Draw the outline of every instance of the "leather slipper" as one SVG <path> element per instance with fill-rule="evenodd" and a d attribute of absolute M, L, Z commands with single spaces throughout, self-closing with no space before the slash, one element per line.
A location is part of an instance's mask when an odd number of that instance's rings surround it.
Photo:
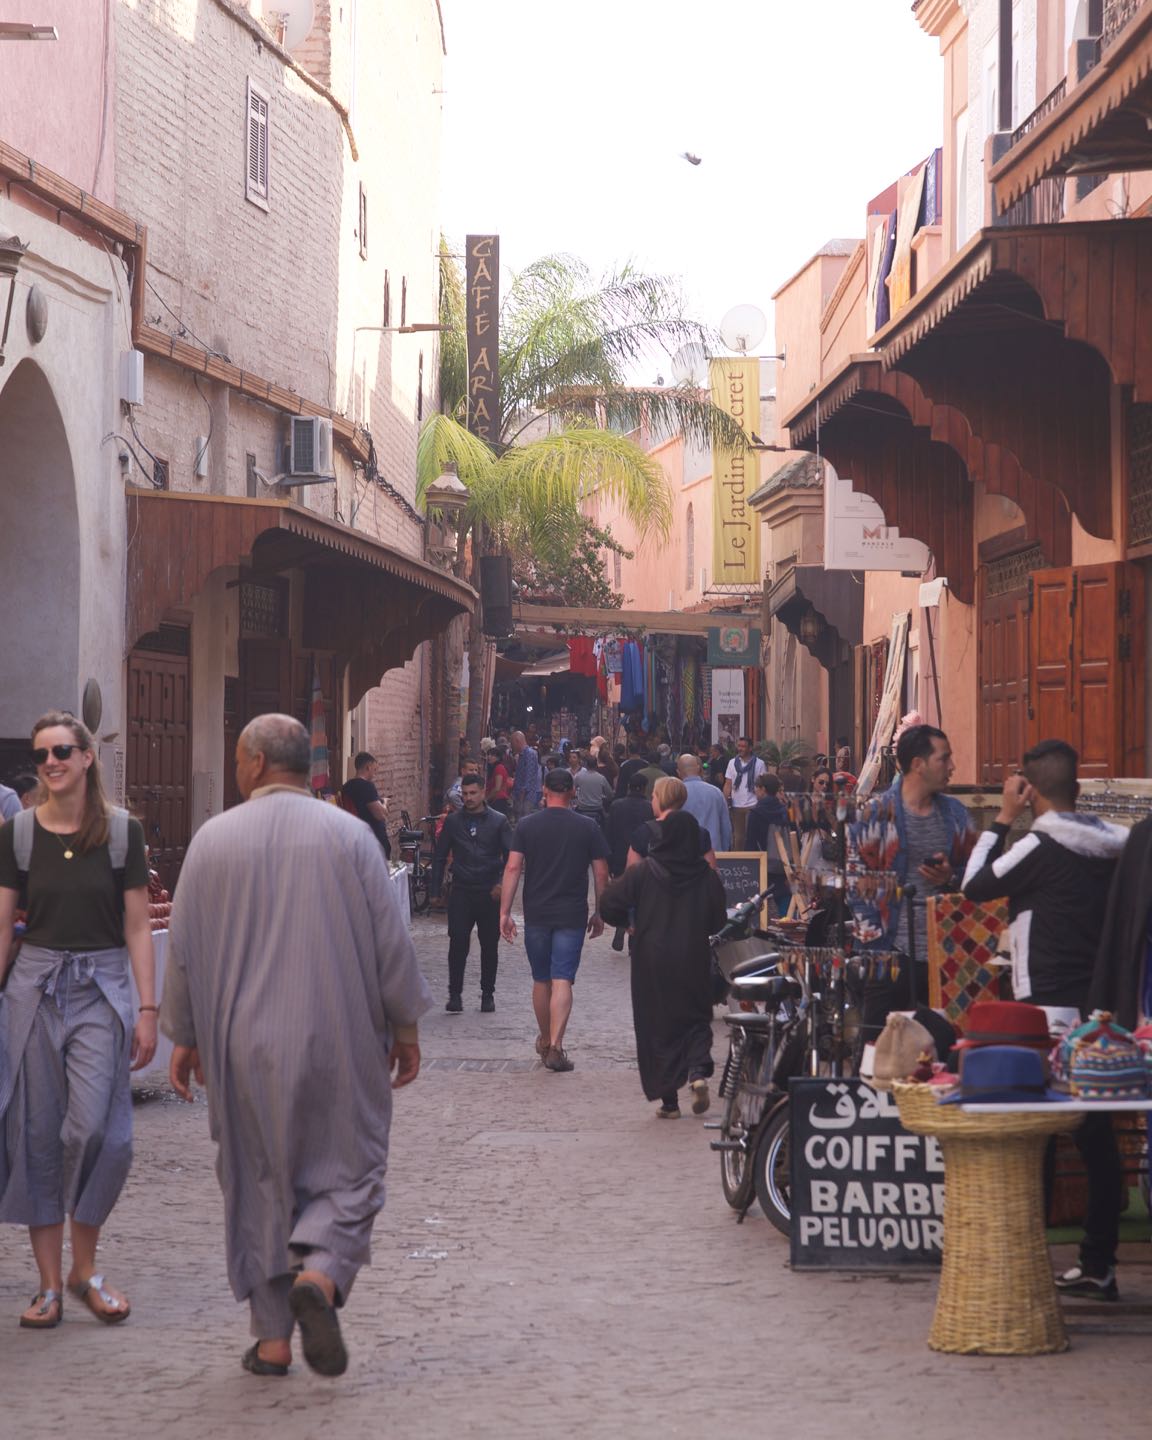
<path fill-rule="evenodd" d="M 257 1376 L 282 1378 L 289 1374 L 289 1366 L 268 1361 L 259 1356 L 259 1341 L 242 1355 L 241 1363 L 243 1368 L 250 1373 Z"/>
<path fill-rule="evenodd" d="M 338 1377 L 346 1371 L 349 1357 L 342 1337 L 336 1310 L 329 1302 L 320 1287 L 310 1281 L 297 1281 L 289 1294 L 289 1306 L 300 1330 L 302 1350 L 305 1361 L 315 1373 L 328 1377 Z"/>

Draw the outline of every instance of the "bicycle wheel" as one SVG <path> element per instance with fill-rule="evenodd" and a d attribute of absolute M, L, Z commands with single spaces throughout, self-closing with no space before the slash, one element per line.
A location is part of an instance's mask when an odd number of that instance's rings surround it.
<path fill-rule="evenodd" d="M 781 1234 L 790 1235 L 791 1229 L 790 1194 L 790 1120 L 787 1100 L 781 1100 L 762 1122 L 756 1139 L 751 1169 L 758 1202 L 769 1221 Z"/>
<path fill-rule="evenodd" d="M 752 1151 L 756 1127 L 765 1106 L 765 1095 L 755 1092 L 761 1085 L 765 1048 L 762 1040 L 749 1036 L 745 1041 L 736 1074 L 728 1079 L 729 1092 L 720 1128 L 720 1142 L 737 1147 L 720 1150 L 722 1186 L 727 1203 L 738 1212 L 746 1210 L 753 1193 Z"/>
<path fill-rule="evenodd" d="M 410 896 L 412 913 L 416 915 L 426 913 L 430 902 L 429 889 L 429 871 L 419 861 L 412 869 L 409 876 Z"/>

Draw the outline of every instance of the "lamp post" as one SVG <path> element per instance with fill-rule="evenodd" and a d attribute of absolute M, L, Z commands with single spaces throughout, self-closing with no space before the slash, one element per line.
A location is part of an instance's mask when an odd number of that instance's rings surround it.
<path fill-rule="evenodd" d="M 29 246 L 19 241 L 18 237 L 12 236 L 5 239 L 0 238 L 0 297 L 6 282 L 8 291 L 4 307 L 4 319 L 2 331 L 0 331 L 0 367 L 4 364 L 4 351 L 7 343 L 10 321 L 14 298 L 16 276 L 21 262 Z"/>

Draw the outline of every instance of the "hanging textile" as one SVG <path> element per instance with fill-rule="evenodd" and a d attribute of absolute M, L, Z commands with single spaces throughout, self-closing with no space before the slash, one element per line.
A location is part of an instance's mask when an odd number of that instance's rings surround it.
<path fill-rule="evenodd" d="M 643 706 L 644 694 L 643 665 L 640 648 L 636 641 L 628 640 L 623 647 L 621 682 L 621 707 L 625 714 Z"/>
<path fill-rule="evenodd" d="M 310 768 L 310 784 L 313 791 L 318 794 L 328 789 L 330 785 L 328 746 L 326 730 L 326 714 L 320 678 L 318 661 L 312 656 L 312 686 L 310 710 L 311 759 Z"/>
<path fill-rule="evenodd" d="M 608 678 L 609 674 L 607 660 L 607 641 L 598 641 L 595 647 L 596 663 L 597 695 L 602 704 L 608 702 Z"/>
<path fill-rule="evenodd" d="M 574 636 L 567 641 L 570 660 L 570 674 L 596 677 L 597 668 L 592 638 L 584 636 Z"/>
<path fill-rule="evenodd" d="M 696 723 L 696 706 L 698 675 L 697 670 L 698 663 L 695 656 L 689 656 L 684 663 L 682 675 L 682 704 L 685 724 L 690 727 Z"/>

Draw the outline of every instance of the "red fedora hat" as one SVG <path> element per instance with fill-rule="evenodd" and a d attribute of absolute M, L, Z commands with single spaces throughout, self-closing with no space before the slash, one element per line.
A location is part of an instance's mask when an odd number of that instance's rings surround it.
<path fill-rule="evenodd" d="M 1023 1046 L 1048 1052 L 1054 1044 L 1049 1032 L 1046 1014 L 1039 1006 L 1021 1002 L 990 1001 L 973 1004 L 965 1018 L 964 1037 L 957 1042 L 956 1049 L 972 1049 L 987 1045 L 1007 1046 Z"/>

